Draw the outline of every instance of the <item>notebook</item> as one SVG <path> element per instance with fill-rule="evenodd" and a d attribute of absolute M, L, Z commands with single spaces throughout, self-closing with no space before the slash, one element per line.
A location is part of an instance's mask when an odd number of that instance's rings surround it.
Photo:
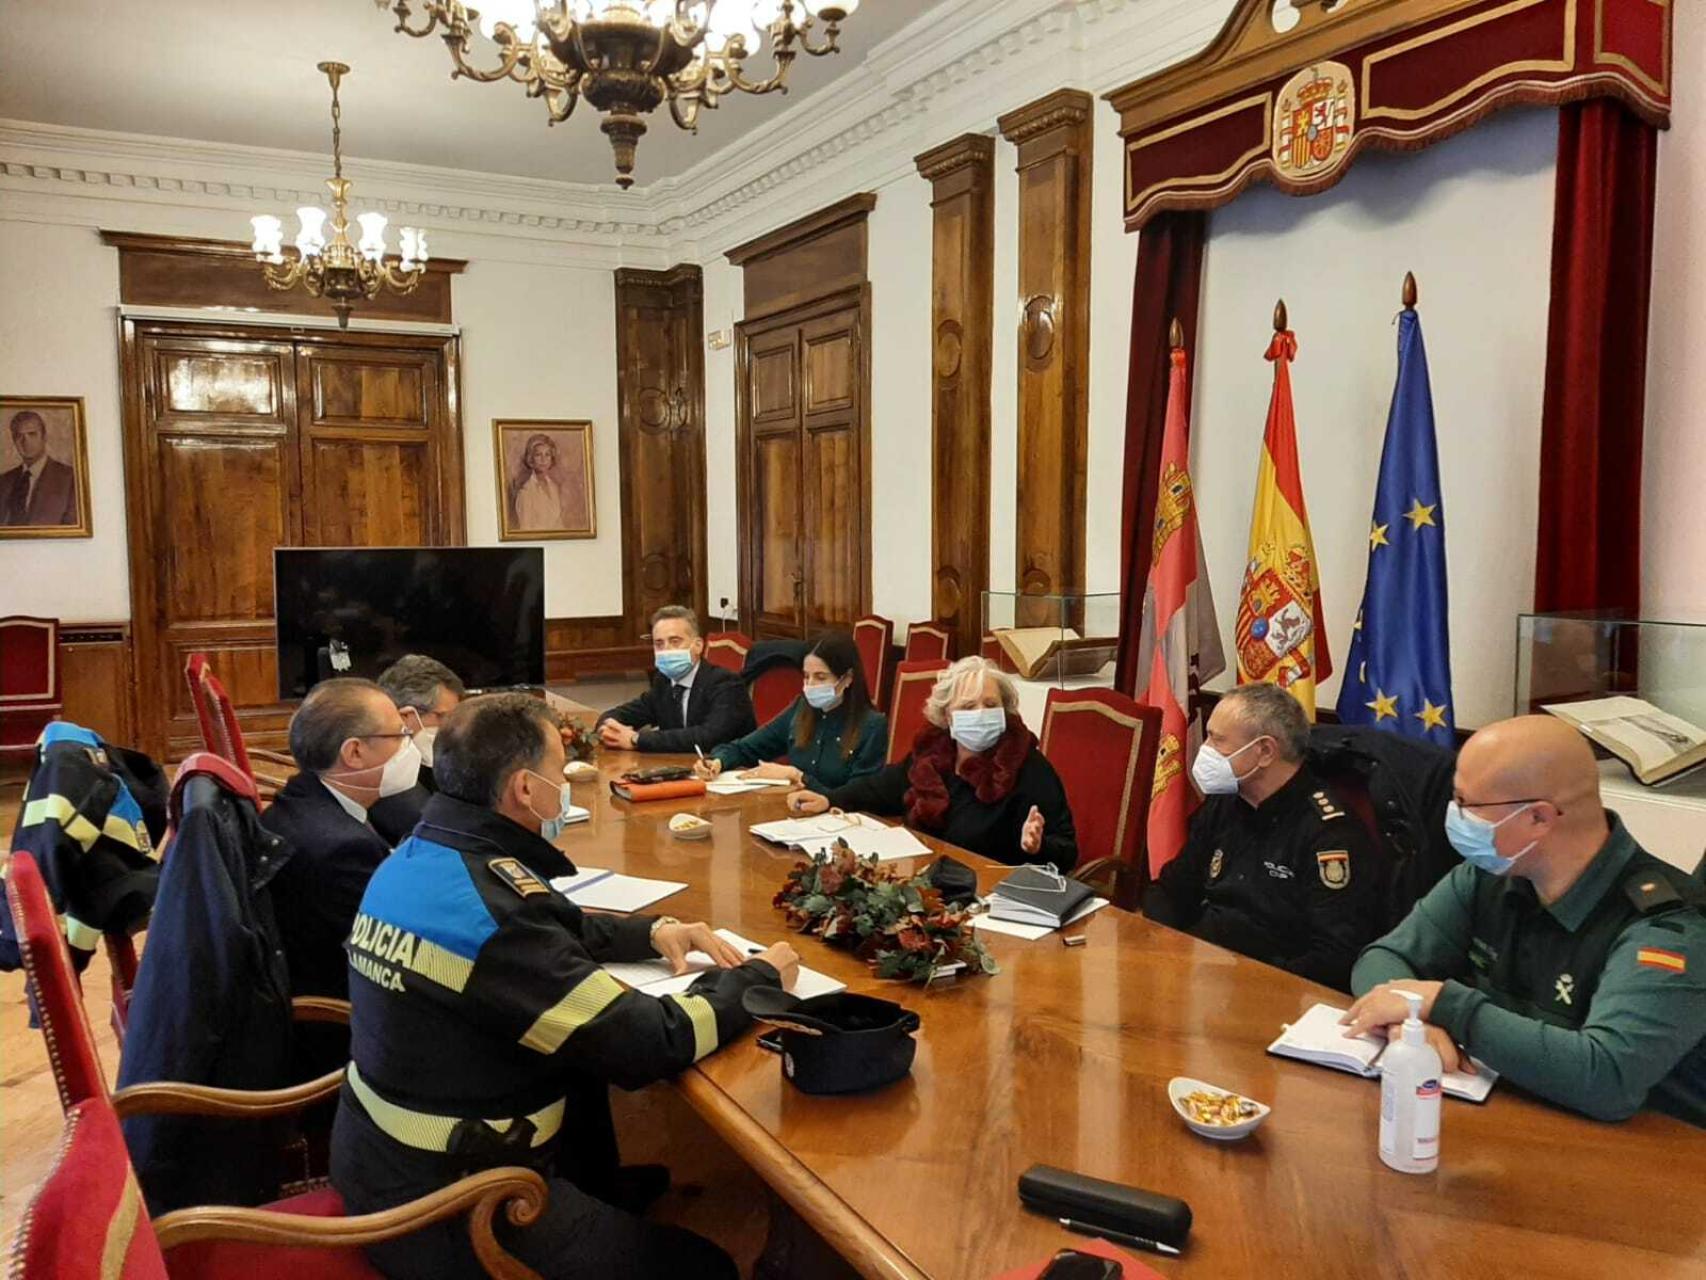
<path fill-rule="evenodd" d="M 1282 1028 L 1282 1033 L 1268 1048 L 1269 1053 L 1293 1058 L 1370 1078 L 1381 1075 L 1379 1061 L 1388 1043 L 1383 1037 L 1372 1034 L 1354 1038 L 1346 1038 L 1339 1020 L 1345 1010 L 1318 1002 L 1296 1021 Z M 1473 1070 L 1443 1073 L 1441 1080 L 1442 1091 L 1451 1096 L 1479 1103 L 1487 1098 L 1499 1074 L 1477 1060 L 1469 1059 Z"/>
<path fill-rule="evenodd" d="M 1036 941 L 1059 928 L 1079 922 L 1109 904 L 1109 900 L 1099 896 L 1093 896 L 1059 926 L 1024 924 L 996 918 L 986 913 L 973 916 L 971 922 L 974 928 L 983 931 L 1017 937 L 1029 941 Z"/>
<path fill-rule="evenodd" d="M 1018 869 L 997 885 L 988 896 L 988 914 L 992 919 L 1019 924 L 1057 928 L 1073 917 L 1095 894 L 1089 886 L 1062 875 L 1050 868 L 1027 866 Z"/>
<path fill-rule="evenodd" d="M 635 962 L 615 962 L 604 964 L 604 970 L 623 984 L 643 993 L 657 997 L 685 992 L 700 975 L 715 967 L 715 962 L 703 952 L 693 951 L 687 955 L 688 973 L 674 975 L 668 960 L 658 959 Z M 793 994 L 803 999 L 840 992 L 846 989 L 846 984 L 801 964 Z M 764 948 L 730 930 L 718 928 L 717 934 L 744 955 L 758 955 Z"/>
<path fill-rule="evenodd" d="M 798 819 L 787 819 L 753 825 L 748 829 L 755 836 L 814 856 L 831 848 L 837 840 L 844 841 L 861 859 L 874 856 L 881 862 L 929 855 L 930 849 L 903 826 L 890 826 L 867 814 L 824 814 Z"/>
<path fill-rule="evenodd" d="M 777 787 L 787 787 L 792 785 L 785 779 L 758 778 L 738 773 L 724 773 L 705 784 L 707 793 L 715 795 L 732 795 L 760 791 Z"/>
<path fill-rule="evenodd" d="M 551 886 L 582 908 L 628 913 L 641 910 L 688 887 L 686 883 L 629 876 L 597 868 L 581 867 L 575 875 L 554 878 L 550 882 Z"/>

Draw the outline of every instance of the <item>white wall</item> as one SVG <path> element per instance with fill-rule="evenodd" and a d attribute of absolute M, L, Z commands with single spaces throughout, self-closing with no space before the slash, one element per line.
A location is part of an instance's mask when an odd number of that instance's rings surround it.
<path fill-rule="evenodd" d="M 1447 544 L 1455 715 L 1459 726 L 1474 726 L 1511 712 L 1515 617 L 1532 604 L 1539 436 L 1544 374 L 1556 120 L 1552 111 L 1502 113 L 1470 132 L 1415 156 L 1365 155 L 1339 187 L 1303 201 L 1260 187 L 1211 215 L 1193 428 L 1193 472 L 1204 543 L 1228 657 L 1272 374 L 1265 352 L 1275 299 L 1284 296 L 1300 346 L 1293 377 L 1304 491 L 1320 567 L 1331 648 L 1341 670 L 1366 571 L 1369 519 L 1395 369 L 1395 320 L 1404 271 L 1415 271 L 1434 394 Z M 1320 704 L 1331 706 L 1339 686 L 1337 673 L 1324 687 Z"/>
<path fill-rule="evenodd" d="M 706 436 L 708 601 L 712 615 L 736 618 L 739 608 L 735 460 L 735 350 L 732 326 L 744 314 L 744 274 L 720 255 L 702 263 L 704 327 L 707 333 L 725 332 L 730 341 L 722 350 L 705 350 L 705 430 Z"/>
<path fill-rule="evenodd" d="M 1706 293 L 1706 112 L 1706 86 L 1695 73 L 1677 75 L 1671 130 L 1660 135 L 1655 224 L 1654 285 L 1650 316 L 1646 430 L 1644 442 L 1642 524 L 1642 614 L 1651 618 L 1706 621 L 1706 478 L 1706 426 L 1701 425 L 1706 398 Z M 1678 5 L 1674 15 L 1674 66 L 1692 71 L 1706 65 L 1706 10 L 1699 5 Z"/>
<path fill-rule="evenodd" d="M 25 613 L 80 621 L 121 620 L 130 617 L 117 325 L 112 307 L 118 288 L 117 255 L 88 227 L 0 222 L 0 390 L 11 395 L 82 396 L 84 403 L 91 490 L 92 538 L 0 541 L 0 614 Z"/>

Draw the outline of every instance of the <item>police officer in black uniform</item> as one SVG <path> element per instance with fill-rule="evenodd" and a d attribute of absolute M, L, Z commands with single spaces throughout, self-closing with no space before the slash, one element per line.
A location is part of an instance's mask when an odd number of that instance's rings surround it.
<path fill-rule="evenodd" d="M 1192 773 L 1206 802 L 1194 816 L 1185 848 L 1163 871 L 1144 902 L 1146 914 L 1173 927 L 1321 983 L 1347 991 L 1353 960 L 1379 928 L 1375 859 L 1364 829 L 1305 762 L 1309 723 L 1292 695 L 1271 684 L 1252 684 L 1225 694 L 1214 709 Z"/>
<path fill-rule="evenodd" d="M 349 938 L 352 1048 L 332 1141 L 332 1179 L 352 1214 L 383 1210 L 488 1168 L 525 1164 L 547 1175 L 550 1199 L 539 1221 L 521 1230 L 501 1223 L 498 1238 L 529 1266 L 552 1278 L 734 1277 L 734 1265 L 715 1245 L 681 1229 L 651 1224 L 594 1197 L 561 1175 L 609 1122 L 599 1111 L 607 1082 L 635 1089 L 677 1072 L 739 1034 L 749 1024 L 740 999 L 748 987 L 791 985 L 798 959 L 784 942 L 749 960 L 705 927 L 664 917 L 587 915 L 547 884 L 574 868 L 553 845 L 567 798 L 563 748 L 554 717 L 543 701 L 505 693 L 472 699 L 453 712 L 435 742 L 436 793 L 415 832 L 373 875 Z M 463 1221 L 451 1221 L 370 1250 L 375 1263 L 392 1278 L 481 1276 Z M 694 948 L 722 964 L 683 993 L 658 999 L 626 990 L 600 968 L 600 962 L 665 956 L 681 969 Z"/>

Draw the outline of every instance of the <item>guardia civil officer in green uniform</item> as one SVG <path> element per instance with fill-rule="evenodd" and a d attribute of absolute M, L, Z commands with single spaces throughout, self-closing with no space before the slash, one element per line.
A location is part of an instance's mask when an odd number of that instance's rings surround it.
<path fill-rule="evenodd" d="M 1369 837 L 1324 781 L 1306 763 L 1309 723 L 1296 699 L 1274 684 L 1244 685 L 1219 698 L 1191 773 L 1206 801 L 1192 819 L 1185 849 L 1161 873 L 1144 900 L 1145 913 L 1162 923 L 1329 986 L 1347 990 L 1353 959 L 1378 930 L 1376 883 Z"/>
<path fill-rule="evenodd" d="M 734 1265 L 716 1246 L 686 1231 L 649 1223 L 593 1196 L 561 1174 L 577 1166 L 578 1147 L 607 1133 L 606 1084 L 637 1088 L 674 1073 L 726 1043 L 749 1024 L 740 999 L 748 987 L 790 985 L 798 960 L 785 943 L 748 960 L 704 926 L 663 918 L 584 913 L 546 883 L 574 868 L 551 843 L 562 830 L 564 752 L 555 719 L 543 701 L 504 693 L 466 701 L 449 716 L 435 741 L 435 793 L 413 834 L 373 873 L 346 946 L 350 963 L 351 1061 L 332 1136 L 331 1177 L 351 1213 L 379 1211 L 438 1189 L 473 1171 L 524 1164 L 547 1176 L 549 1200 L 541 1219 L 523 1230 L 500 1223 L 499 1239 L 530 1267 L 558 1280 L 736 1276 Z M 390 1277 L 480 1277 L 463 1221 L 452 1221 L 370 1250 L 375 1263 Z M 680 972 L 691 948 L 710 954 L 720 965 L 683 993 L 659 999 L 627 991 L 599 967 L 601 961 L 668 957 Z"/>
<path fill-rule="evenodd" d="M 1446 831 L 1465 861 L 1428 893 L 1396 929 L 1363 952 L 1353 971 L 1353 990 L 1361 995 L 1347 1015 L 1349 1034 L 1400 1023 L 1406 1012 L 1395 988 L 1420 992 L 1429 1036 L 1448 1071 L 1457 1063 L 1459 1045 L 1519 1087 L 1597 1119 L 1621 1121 L 1647 1105 L 1706 1126 L 1706 891 L 1686 873 L 1645 852 L 1601 802 L 1592 751 L 1578 732 L 1552 717 L 1527 715 L 1476 732 L 1460 753 Z"/>

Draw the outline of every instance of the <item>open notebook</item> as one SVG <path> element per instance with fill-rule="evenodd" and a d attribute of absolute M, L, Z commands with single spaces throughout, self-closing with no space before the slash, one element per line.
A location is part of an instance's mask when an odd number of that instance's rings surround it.
<path fill-rule="evenodd" d="M 550 886 L 583 908 L 619 912 L 639 911 L 688 887 L 686 883 L 630 876 L 595 867 L 580 867 L 574 875 L 553 878 Z"/>
<path fill-rule="evenodd" d="M 903 826 L 888 826 L 870 815 L 826 813 L 803 818 L 787 819 L 752 825 L 749 829 L 753 835 L 813 856 L 832 847 L 837 840 L 845 841 L 855 854 L 862 859 L 875 855 L 880 862 L 930 855 L 930 850 Z"/>
<path fill-rule="evenodd" d="M 1345 1010 L 1317 1002 L 1301 1018 L 1282 1029 L 1282 1033 L 1268 1048 L 1269 1053 L 1293 1058 L 1371 1078 L 1381 1075 L 1379 1061 L 1387 1045 L 1385 1038 L 1371 1035 L 1348 1039 L 1339 1020 Z M 1447 1072 L 1442 1075 L 1441 1086 L 1445 1094 L 1479 1103 L 1487 1098 L 1499 1074 L 1477 1060 L 1470 1059 L 1472 1071 Z"/>
<path fill-rule="evenodd" d="M 635 962 L 613 962 L 603 965 L 604 970 L 628 987 L 656 997 L 685 992 L 698 977 L 715 966 L 715 962 L 703 952 L 693 951 L 687 955 L 688 972 L 682 975 L 674 975 L 667 960 L 658 959 Z M 801 964 L 793 994 L 802 999 L 836 993 L 846 989 L 846 984 Z M 764 948 L 730 930 L 718 928 L 717 934 L 744 955 L 758 955 Z"/>

